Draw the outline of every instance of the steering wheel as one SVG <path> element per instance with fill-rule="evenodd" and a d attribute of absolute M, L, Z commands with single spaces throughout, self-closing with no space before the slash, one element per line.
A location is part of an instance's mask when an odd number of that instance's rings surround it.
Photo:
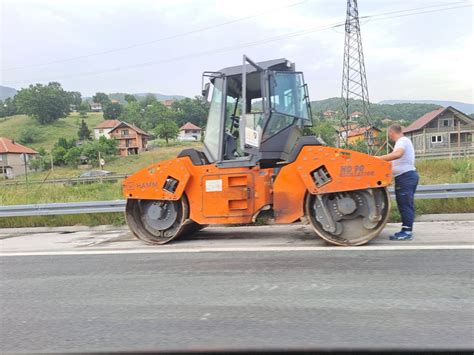
<path fill-rule="evenodd" d="M 232 115 L 230 117 L 231 121 L 232 119 L 232 124 L 234 128 L 238 128 L 239 126 L 239 120 L 240 118 L 238 116 Z"/>

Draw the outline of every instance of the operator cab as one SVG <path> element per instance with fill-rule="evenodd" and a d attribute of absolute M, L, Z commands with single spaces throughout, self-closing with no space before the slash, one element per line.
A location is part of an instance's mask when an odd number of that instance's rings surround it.
<path fill-rule="evenodd" d="M 258 164 L 263 168 L 272 167 L 287 160 L 298 139 L 303 135 L 303 127 L 312 125 L 310 105 L 307 86 L 304 82 L 303 73 L 295 71 L 295 64 L 285 59 L 279 59 L 256 63 L 244 56 L 243 65 L 223 69 L 217 72 L 204 72 L 203 81 L 207 78 L 211 81 L 204 86 L 203 96 L 207 98 L 211 89 L 209 114 L 204 142 L 204 153 L 208 161 L 222 167 L 251 166 Z"/>

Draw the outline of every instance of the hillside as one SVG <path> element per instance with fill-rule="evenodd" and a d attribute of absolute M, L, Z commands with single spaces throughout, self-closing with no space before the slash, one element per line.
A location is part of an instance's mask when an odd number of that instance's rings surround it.
<path fill-rule="evenodd" d="M 148 95 L 150 94 L 154 95 L 157 99 L 158 101 L 171 100 L 180 100 L 185 98 L 185 96 L 177 95 L 168 95 L 157 93 L 134 93 L 136 94 L 132 94 L 139 100 L 140 100 L 144 98 Z M 125 98 L 126 93 L 110 93 L 108 95 L 111 100 L 116 100 L 120 102 L 121 104 L 125 104 L 126 103 Z M 92 101 L 92 97 L 84 97 L 84 100 L 91 101 Z"/>
<path fill-rule="evenodd" d="M 37 141 L 26 145 L 34 149 L 44 148 L 49 151 L 61 136 L 68 139 L 75 138 L 77 139 L 77 133 L 81 119 L 77 113 L 73 113 L 66 118 L 57 121 L 51 124 L 45 125 L 41 125 L 35 120 L 24 115 L 18 115 L 5 118 L 5 120 L 0 121 L 0 136 L 7 137 L 18 141 L 20 140 L 21 132 L 26 129 L 33 129 L 38 132 Z M 102 113 L 88 113 L 88 117 L 84 119 L 91 131 L 97 124 L 103 121 L 103 117 Z"/>
<path fill-rule="evenodd" d="M 420 117 L 426 113 L 434 110 L 440 107 L 440 105 L 419 103 L 382 104 L 371 103 L 370 110 L 371 113 L 374 118 L 390 118 L 394 120 L 402 120 L 413 121 Z M 341 104 L 341 98 L 330 98 L 325 100 L 313 101 L 310 103 L 314 114 L 321 113 L 327 110 L 331 110 L 336 111 L 340 110 Z M 350 100 L 354 111 L 362 111 L 362 100 Z"/>
<path fill-rule="evenodd" d="M 378 103 L 381 104 L 390 104 L 388 105 L 409 103 L 416 104 L 431 104 L 438 105 L 444 107 L 451 106 L 460 111 L 464 113 L 470 115 L 468 114 L 474 113 L 474 104 L 465 103 L 456 101 L 429 100 L 385 100 Z"/>
<path fill-rule="evenodd" d="M 0 100 L 3 101 L 8 98 L 11 98 L 16 95 L 17 91 L 16 89 L 10 87 L 2 86 L 0 84 Z"/>

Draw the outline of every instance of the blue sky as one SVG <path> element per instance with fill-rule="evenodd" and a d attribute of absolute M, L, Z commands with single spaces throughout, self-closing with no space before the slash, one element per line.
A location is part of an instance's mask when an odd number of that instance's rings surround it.
<path fill-rule="evenodd" d="M 345 20 L 345 0 L 241 0 L 237 2 L 202 0 L 149 1 L 141 0 L 1 0 L 1 63 L 0 84 L 18 88 L 37 82 L 60 81 L 65 89 L 81 91 L 86 97 L 98 92 L 154 92 L 192 96 L 200 94 L 201 72 L 239 64 L 244 53 L 256 61 L 285 57 L 296 63 L 298 70 L 302 70 L 309 85 L 311 99 L 321 99 L 340 95 L 344 33 L 342 27 L 327 28 L 331 25 Z M 362 19 L 362 35 L 370 98 L 374 102 L 389 99 L 430 99 L 463 101 L 473 103 L 473 1 L 443 1 L 407 0 L 393 1 L 359 0 L 360 17 L 406 10 L 410 11 Z M 308 30 L 313 32 L 242 48 L 235 48 L 244 44 Z M 156 40 L 232 21 L 236 22 L 162 41 Z M 152 43 L 99 55 L 95 53 L 132 46 L 146 42 Z M 426 12 L 407 16 L 414 12 Z"/>

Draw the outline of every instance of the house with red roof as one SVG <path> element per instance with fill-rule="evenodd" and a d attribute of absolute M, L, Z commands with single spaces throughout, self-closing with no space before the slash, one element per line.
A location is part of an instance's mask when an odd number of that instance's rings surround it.
<path fill-rule="evenodd" d="M 114 119 L 107 119 L 109 120 L 105 120 L 94 127 L 94 139 L 98 139 L 102 136 L 107 137 L 105 138 L 110 138 L 110 131 L 119 124 L 121 123 L 121 121 Z"/>
<path fill-rule="evenodd" d="M 356 119 L 359 118 L 363 116 L 363 113 L 358 111 L 354 111 L 356 112 L 352 112 L 350 115 L 351 120 L 352 119 Z"/>
<path fill-rule="evenodd" d="M 193 123 L 188 122 L 181 127 L 180 127 L 179 131 L 178 140 L 187 141 L 199 141 L 201 140 L 202 130 L 201 128 L 193 124 Z"/>
<path fill-rule="evenodd" d="M 367 141 L 371 145 L 375 146 L 379 146 L 380 144 L 378 137 L 381 131 L 381 130 L 374 126 L 360 126 L 356 124 L 354 124 L 347 126 L 338 128 L 337 145 L 342 147 L 342 142 L 345 142 L 347 136 L 347 144 L 357 144 L 358 141 Z"/>
<path fill-rule="evenodd" d="M 13 178 L 17 176 L 25 174 L 25 164 L 29 172 L 28 161 L 36 156 L 38 152 L 32 149 L 22 145 L 18 143 L 11 139 L 4 137 L 0 137 L 0 177 L 9 178 Z"/>
<path fill-rule="evenodd" d="M 120 122 L 119 120 L 119 124 L 112 128 L 108 133 L 111 139 L 116 139 L 119 143 L 119 150 L 121 156 L 135 155 L 140 153 L 146 151 L 147 147 L 148 140 L 150 136 L 149 134 L 132 124 L 125 122 Z"/>
<path fill-rule="evenodd" d="M 169 100 L 166 100 L 162 101 L 163 105 L 167 107 L 167 108 L 171 108 L 173 103 L 174 103 L 175 100 L 167 99 Z"/>
<path fill-rule="evenodd" d="M 404 129 L 404 134 L 412 140 L 416 152 L 420 153 L 447 152 L 453 152 L 459 150 L 467 150 L 474 151 L 473 137 L 474 129 L 474 121 L 467 115 L 451 106 L 448 106 L 426 113 Z"/>

